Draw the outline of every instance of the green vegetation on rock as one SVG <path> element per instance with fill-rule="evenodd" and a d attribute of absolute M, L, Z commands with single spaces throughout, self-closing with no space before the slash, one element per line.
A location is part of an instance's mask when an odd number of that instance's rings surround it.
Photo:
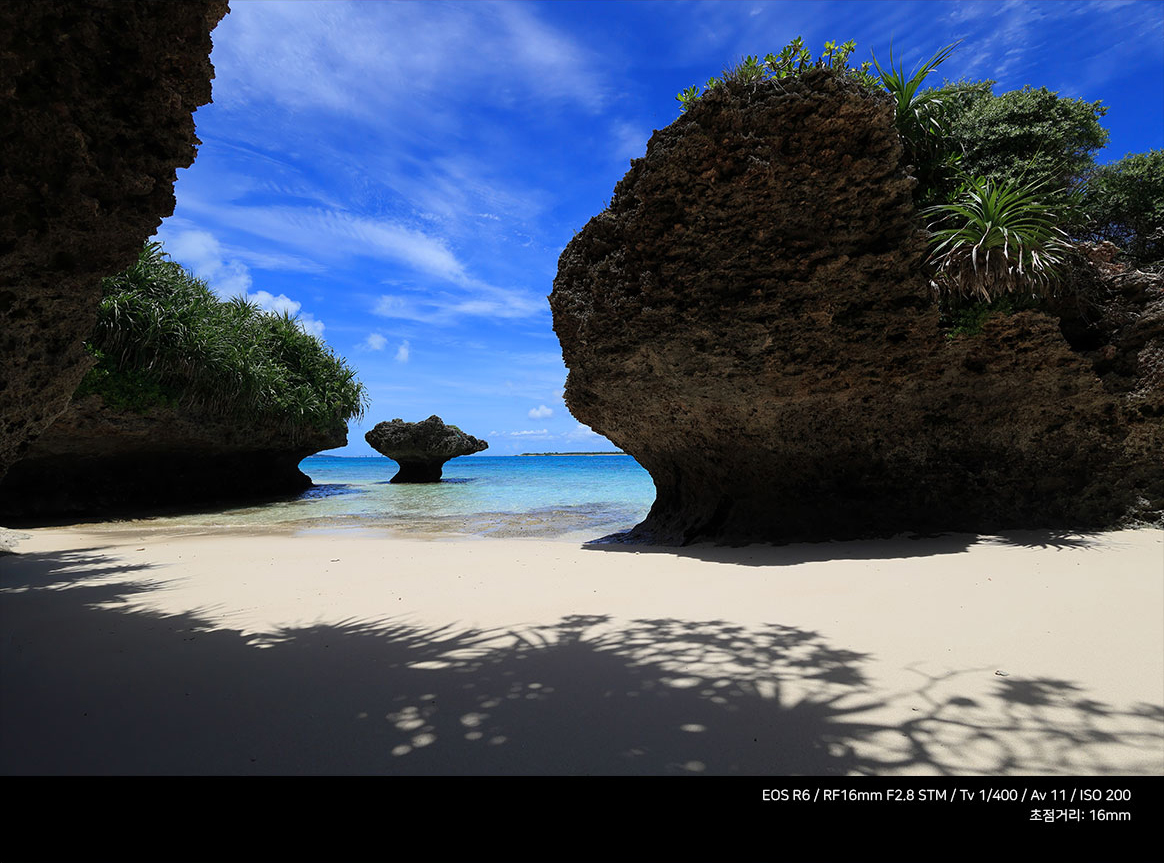
<path fill-rule="evenodd" d="M 827 69 L 889 94 L 893 102 L 895 124 L 904 148 L 904 161 L 918 181 L 914 194 L 921 216 L 929 222 L 931 282 L 947 316 L 964 303 L 993 302 L 1001 293 L 1036 297 L 1054 293 L 1063 282 L 1062 271 L 1070 245 L 1067 230 L 1085 224 L 1079 189 L 1092 163 L 1093 153 L 1107 142 L 1107 132 L 1098 124 L 1107 109 L 1098 102 L 1062 98 L 1044 88 L 1027 88 L 994 96 L 991 81 L 947 83 L 940 87 L 923 87 L 926 80 L 952 53 L 959 43 L 948 44 L 910 73 L 894 61 L 892 48 L 885 68 L 875 57 L 857 69 L 847 67 L 856 42 L 829 43 L 816 61 L 798 36 L 777 55 L 749 56 L 701 89 L 692 86 L 677 96 L 685 112 L 714 87 L 727 82 L 772 83 L 816 69 Z"/>
<path fill-rule="evenodd" d="M 855 41 L 851 40 L 839 46 L 834 42 L 827 42 L 821 56 L 814 61 L 810 50 L 804 47 L 803 39 L 798 36 L 782 49 L 779 55 L 767 54 L 762 62 L 758 56 L 745 56 L 739 63 L 724 70 L 721 77 L 711 77 L 703 88 L 693 85 L 679 92 L 675 98 L 681 103 L 681 112 L 685 112 L 709 91 L 726 82 L 757 83 L 765 81 L 775 81 L 799 75 L 810 69 L 830 69 L 839 74 L 845 75 L 870 88 L 876 87 L 878 78 L 868 72 L 873 63 L 867 62 L 857 69 L 848 66 L 847 61 L 855 47 Z"/>
<path fill-rule="evenodd" d="M 875 56 L 873 61 L 880 76 L 879 82 L 894 100 L 895 124 L 904 146 L 906 163 L 913 165 L 918 184 L 914 197 L 921 203 L 933 202 L 942 197 L 943 190 L 949 187 L 957 173 L 962 154 L 950 145 L 949 116 L 953 107 L 949 96 L 943 91 L 921 86 L 927 76 L 949 57 L 959 43 L 954 43 L 942 49 L 907 77 L 903 66 L 894 66 L 891 48 L 888 70 L 882 69 Z"/>
<path fill-rule="evenodd" d="M 1099 102 L 1063 97 L 1043 87 L 1037 89 L 1030 86 L 996 95 L 989 90 L 993 82 L 987 81 L 969 85 L 964 99 L 950 98 L 949 129 L 950 145 L 961 149 L 960 169 L 969 176 L 983 178 L 996 183 L 1046 183 L 1045 192 L 1052 196 L 1061 196 L 1080 184 L 1094 165 L 1094 153 L 1107 144 L 1108 133 L 1098 122 L 1109 110 Z"/>
<path fill-rule="evenodd" d="M 298 430 L 328 430 L 349 419 L 361 417 L 367 405 L 367 393 L 351 368 L 318 338 L 306 333 L 291 315 L 270 313 L 241 297 L 221 302 L 207 286 L 165 255 L 160 243 L 147 243 L 135 264 L 121 274 L 104 279 L 97 323 L 86 346 L 98 361 L 83 380 L 76 395 L 100 394 L 111 407 L 143 412 L 151 408 L 180 406 L 223 416 L 275 422 L 294 435 Z"/>
<path fill-rule="evenodd" d="M 182 394 L 180 389 L 172 384 L 164 384 L 158 375 L 151 370 L 134 368 L 118 368 L 110 362 L 103 352 L 94 348 L 89 344 L 89 350 L 99 361 L 85 376 L 72 397 L 76 399 L 95 394 L 100 395 L 111 408 L 143 414 L 156 407 L 177 407 Z"/>
<path fill-rule="evenodd" d="M 1010 315 L 1020 311 L 1038 308 L 1038 297 L 1024 297 L 1004 296 L 990 301 L 982 300 L 970 300 L 960 304 L 948 304 L 944 306 L 941 322 L 946 331 L 946 338 L 980 335 L 986 322 L 992 317 L 998 315 Z"/>
<path fill-rule="evenodd" d="M 1044 183 L 1025 184 L 1020 180 L 994 181 L 980 177 L 969 180 L 952 202 L 927 208 L 921 215 L 936 218 L 930 226 L 931 249 L 928 260 L 935 271 L 931 283 L 940 297 L 969 298 L 989 302 L 1004 294 L 1044 296 L 1053 293 L 1058 286 L 1070 246 L 1066 233 L 1056 225 L 1057 212 L 1041 195 Z"/>
<path fill-rule="evenodd" d="M 1083 199 L 1083 204 L 1093 238 L 1112 242 L 1123 249 L 1132 262 L 1142 266 L 1164 263 L 1164 148 L 1140 154 L 1130 154 L 1117 162 L 1097 168 L 1089 177 Z"/>
<path fill-rule="evenodd" d="M 894 61 L 892 47 L 886 68 L 874 57 L 857 68 L 847 66 L 856 42 L 830 43 L 815 61 L 799 36 L 775 55 L 745 57 L 701 88 L 696 84 L 676 96 L 685 113 L 717 86 L 728 83 L 781 86 L 783 80 L 826 69 L 893 98 L 895 123 L 904 148 L 904 162 L 918 182 L 913 195 L 931 239 L 927 264 L 943 318 L 957 335 L 979 332 L 985 312 L 1009 313 L 1073 286 L 1069 263 L 1080 240 L 1110 240 L 1122 249 L 1126 258 L 1140 267 L 1164 262 L 1164 150 L 1133 154 L 1114 164 L 1096 168 L 1093 155 L 1108 142 L 1108 133 L 1099 123 L 1109 110 L 1100 102 L 1062 96 L 1043 87 L 1027 87 L 995 95 L 992 81 L 958 81 L 925 88 L 925 80 L 952 54 L 958 43 L 947 45 L 910 73 Z"/>

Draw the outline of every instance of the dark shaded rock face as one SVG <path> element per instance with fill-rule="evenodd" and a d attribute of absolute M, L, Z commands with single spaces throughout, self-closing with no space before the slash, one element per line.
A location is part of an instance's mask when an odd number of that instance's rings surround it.
<path fill-rule="evenodd" d="M 40 0 L 34 3 L 0 3 L 0 243 L 0 476 L 64 409 L 91 361 L 81 346 L 94 324 L 102 277 L 123 270 L 135 260 L 142 245 L 174 207 L 173 185 L 177 168 L 192 164 L 197 143 L 192 112 L 211 98 L 210 32 L 227 11 L 227 0 L 185 0 L 173 4 L 146 0 Z"/>
<path fill-rule="evenodd" d="M 993 318 L 978 337 L 947 338 L 939 328 L 939 315 L 917 265 L 925 250 L 889 102 L 822 71 L 777 87 L 727 84 L 710 92 L 670 126 L 653 134 L 646 153 L 616 187 L 610 208 L 590 221 L 562 253 L 550 303 L 569 374 L 565 397 L 572 414 L 632 455 L 651 473 L 658 493 L 652 511 L 631 536 L 664 543 L 843 539 L 922 530 L 984 531 L 1028 526 L 1084 528 L 1111 524 L 1131 511 L 1150 509 L 1162 470 L 1160 459 L 1143 462 L 1160 420 L 1136 412 L 1142 432 L 1134 430 L 1126 394 L 1104 386 L 1089 357 L 1071 349 L 1054 317 L 1031 312 Z"/>
<path fill-rule="evenodd" d="M 277 427 L 265 427 L 183 410 L 155 408 L 143 414 L 109 409 L 99 395 L 75 400 L 0 481 L 0 519 L 18 523 L 58 517 L 100 517 L 133 514 L 152 514 L 169 507 L 189 509 L 204 505 L 261 500 L 301 492 L 312 484 L 297 466 L 302 459 L 321 450 L 344 446 L 347 442 L 346 426 L 341 423 L 328 432 L 294 436 Z"/>
<path fill-rule="evenodd" d="M 367 442 L 377 451 L 398 463 L 400 468 L 390 481 L 394 483 L 423 483 L 440 481 L 444 463 L 453 458 L 480 452 L 488 448 L 487 442 L 466 434 L 454 426 L 446 425 L 439 416 L 434 415 L 421 422 L 407 423 L 399 418 L 379 423 L 365 435 Z"/>

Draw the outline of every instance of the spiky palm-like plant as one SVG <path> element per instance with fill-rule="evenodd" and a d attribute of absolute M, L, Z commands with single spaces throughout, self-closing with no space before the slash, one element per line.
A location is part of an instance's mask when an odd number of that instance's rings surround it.
<path fill-rule="evenodd" d="M 955 42 L 945 47 L 907 76 L 903 66 L 895 66 L 891 45 L 888 70 L 882 68 L 873 54 L 873 61 L 882 85 L 894 100 L 896 129 L 904 142 L 906 162 L 913 165 L 918 177 L 918 188 L 914 198 L 924 204 L 939 199 L 943 188 L 947 187 L 961 155 L 953 146 L 948 134 L 947 97 L 943 90 L 921 89 L 927 76 L 947 59 L 960 42 Z"/>
<path fill-rule="evenodd" d="M 1065 257 L 1070 248 L 1067 236 L 1056 224 L 1063 216 L 1059 209 L 1047 204 L 1042 196 L 1044 183 L 1026 184 L 1017 181 L 995 182 L 982 178 L 968 178 L 961 191 L 952 202 L 933 206 L 922 211 L 922 215 L 933 220 L 929 225 L 931 247 L 928 259 L 935 271 L 931 284 L 942 298 L 980 299 L 989 302 L 1004 294 L 1046 296 L 1053 293 L 1060 280 Z"/>
<path fill-rule="evenodd" d="M 297 320 L 286 314 L 272 314 L 242 297 L 220 302 L 204 283 L 167 258 L 160 244 L 149 243 L 129 270 L 103 281 L 103 295 L 96 326 L 87 344 L 99 361 L 82 382 L 77 394 L 98 393 L 115 406 L 144 409 L 156 404 L 176 404 L 217 414 L 262 418 L 277 422 L 295 438 L 310 427 L 324 431 L 363 413 L 367 399 L 366 391 L 344 360 L 334 355 L 321 340 L 303 331 Z"/>

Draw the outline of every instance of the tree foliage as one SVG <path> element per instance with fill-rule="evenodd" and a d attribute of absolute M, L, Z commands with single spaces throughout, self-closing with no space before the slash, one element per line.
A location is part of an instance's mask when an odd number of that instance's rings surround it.
<path fill-rule="evenodd" d="M 917 168 L 919 204 L 930 204 L 922 213 L 929 218 L 932 282 L 947 312 L 969 304 L 995 303 L 1003 294 L 1026 299 L 1054 294 L 1063 284 L 1072 237 L 1081 237 L 1087 220 L 1082 205 L 1082 187 L 1094 163 L 1094 152 L 1106 144 L 1108 133 L 1098 122 L 1108 111 L 1101 103 L 1063 97 L 1044 88 L 1027 87 L 995 96 L 992 81 L 961 81 L 936 88 L 932 95 L 942 101 L 943 136 L 939 144 L 923 154 Z"/>
<path fill-rule="evenodd" d="M 1108 111 L 1101 103 L 1060 96 L 1046 88 L 1025 87 L 997 95 L 992 94 L 989 81 L 946 86 L 950 144 L 961 151 L 960 167 L 963 173 L 998 183 L 1045 183 L 1047 193 L 1054 198 L 1079 185 L 1094 164 L 1094 153 L 1107 144 L 1108 133 L 1098 122 Z"/>
<path fill-rule="evenodd" d="M 1137 265 L 1149 265 L 1164 261 L 1164 148 L 1140 154 L 1131 154 L 1116 162 L 1096 168 L 1088 180 L 1083 200 L 1084 209 L 1090 221 L 1092 238 L 1111 241 L 1122 249 Z"/>
<path fill-rule="evenodd" d="M 366 392 L 353 370 L 319 339 L 303 331 L 294 317 L 269 313 L 243 298 L 219 301 L 206 284 L 167 258 L 159 243 L 147 243 L 135 264 L 123 273 L 104 279 L 97 323 L 87 345 L 99 361 L 82 382 L 77 395 L 98 393 L 114 406 L 142 410 L 155 405 L 182 405 L 222 415 L 274 421 L 293 434 L 311 427 L 323 432 L 346 420 L 361 416 L 367 404 Z"/>

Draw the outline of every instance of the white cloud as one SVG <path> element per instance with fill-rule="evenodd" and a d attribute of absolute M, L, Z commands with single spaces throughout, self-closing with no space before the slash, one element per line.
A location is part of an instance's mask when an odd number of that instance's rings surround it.
<path fill-rule="evenodd" d="M 225 252 L 252 267 L 266 270 L 300 272 L 320 274 L 327 270 L 324 266 L 313 261 L 291 254 L 285 254 L 261 252 L 250 249 L 223 246 Z"/>
<path fill-rule="evenodd" d="M 408 340 L 404 340 L 398 348 L 395 355 L 395 359 L 399 362 L 404 363 L 408 363 L 410 356 L 410 344 Z"/>
<path fill-rule="evenodd" d="M 956 34 L 957 38 L 965 40 L 956 54 L 961 76 L 984 75 L 1001 82 L 1010 74 L 1019 70 L 1031 55 L 1036 55 L 1042 45 L 1042 23 L 1049 15 L 1040 4 L 1007 0 L 1001 3 L 955 3 L 944 20 L 967 28 Z M 1069 4 L 1063 4 L 1062 9 L 1070 9 Z"/>
<path fill-rule="evenodd" d="M 164 249 L 171 258 L 191 271 L 199 278 L 203 279 L 220 298 L 241 297 L 274 314 L 286 314 L 296 318 L 299 326 L 306 333 L 322 338 L 326 326 L 309 313 L 301 313 L 302 304 L 282 293 L 276 295 L 266 290 L 250 291 L 253 282 L 247 265 L 240 260 L 226 257 L 224 248 L 212 234 L 203 230 L 193 229 L 187 230 L 179 229 L 164 236 Z"/>
<path fill-rule="evenodd" d="M 303 313 L 297 317 L 296 322 L 303 331 L 322 340 L 325 327 L 322 321 L 317 320 L 309 313 Z"/>
<path fill-rule="evenodd" d="M 571 431 L 565 433 L 564 437 L 569 440 L 585 440 L 604 437 L 595 432 L 587 426 L 579 422 Z"/>
<path fill-rule="evenodd" d="M 534 419 L 547 418 L 553 415 L 553 409 L 543 404 L 536 408 L 530 410 L 528 413 L 529 418 Z"/>
<path fill-rule="evenodd" d="M 203 230 L 185 230 L 166 236 L 164 244 L 165 250 L 170 257 L 194 273 L 197 277 L 202 279 L 222 298 L 247 294 L 253 282 L 247 266 L 239 260 L 225 261 L 222 246 L 213 235 Z"/>
<path fill-rule="evenodd" d="M 294 316 L 298 313 L 301 307 L 301 303 L 291 299 L 284 294 L 273 295 L 263 289 L 254 293 L 246 294 L 247 299 L 256 303 L 265 310 L 278 314 L 286 314 Z"/>
<path fill-rule="evenodd" d="M 463 266 L 444 240 L 389 220 L 358 216 L 338 209 L 310 206 L 282 206 L 260 207 L 204 201 L 196 195 L 190 194 L 183 197 L 183 209 L 215 220 L 225 226 L 301 250 L 306 250 L 315 257 L 334 258 L 338 255 L 371 257 L 403 264 L 417 271 L 456 283 L 469 282 Z"/>
<path fill-rule="evenodd" d="M 275 242 L 290 244 L 317 257 L 364 256 L 404 266 L 447 283 L 444 291 L 415 291 L 415 296 L 384 295 L 378 299 L 372 311 L 377 315 L 429 323 L 447 323 L 464 316 L 504 319 L 527 317 L 549 311 L 542 293 L 493 286 L 472 277 L 444 239 L 388 220 L 365 217 L 322 207 L 252 207 L 229 204 L 211 204 L 191 194 L 182 201 L 186 209 L 203 215 L 229 227 Z M 207 232 L 194 232 L 203 235 L 198 243 L 187 242 L 191 255 L 215 273 L 234 276 L 226 284 L 239 294 L 249 290 L 250 276 L 241 260 L 223 264 L 218 244 Z"/>
<path fill-rule="evenodd" d="M 375 351 L 383 350 L 387 343 L 387 338 L 378 333 L 370 333 L 362 344 L 367 349 Z"/>
<path fill-rule="evenodd" d="M 515 437 L 523 436 L 544 435 L 548 435 L 548 429 L 542 429 L 540 430 L 526 430 L 503 433 Z"/>
<path fill-rule="evenodd" d="M 647 142 L 651 135 L 651 131 L 632 123 L 624 121 L 615 121 L 612 127 L 612 136 L 613 140 L 611 150 L 612 155 L 616 160 L 624 163 L 631 159 L 640 158 L 645 155 Z"/>

